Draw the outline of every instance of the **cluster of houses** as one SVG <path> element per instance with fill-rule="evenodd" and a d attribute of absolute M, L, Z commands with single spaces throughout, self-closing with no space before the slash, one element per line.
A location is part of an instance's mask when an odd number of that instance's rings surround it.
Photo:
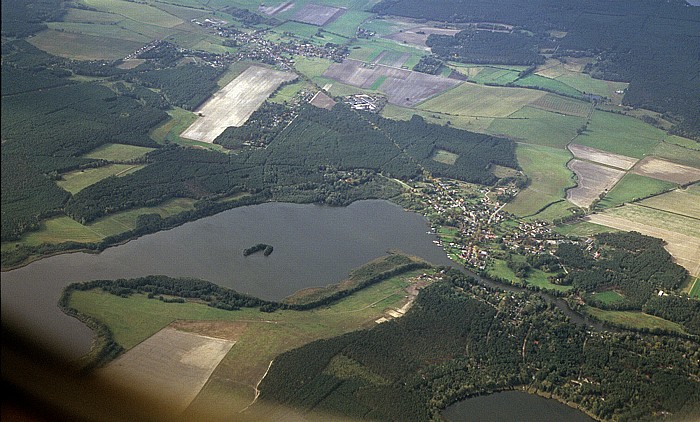
<path fill-rule="evenodd" d="M 344 99 L 344 103 L 350 105 L 352 109 L 357 110 L 373 112 L 380 112 L 386 102 L 385 98 L 380 96 L 363 94 L 356 94 L 348 96 Z"/>

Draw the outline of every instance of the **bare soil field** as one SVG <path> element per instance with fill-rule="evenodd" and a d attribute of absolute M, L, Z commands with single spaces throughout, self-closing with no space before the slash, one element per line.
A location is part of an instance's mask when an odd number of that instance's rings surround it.
<path fill-rule="evenodd" d="M 587 117 L 592 110 L 592 104 L 571 98 L 567 98 L 552 94 L 547 94 L 534 101 L 529 105 L 546 111 L 550 111 L 570 116 Z"/>
<path fill-rule="evenodd" d="M 697 276 L 700 275 L 700 238 L 691 236 L 633 221 L 628 219 L 607 214 L 593 214 L 584 218 L 584 220 L 597 224 L 625 231 L 636 231 L 646 235 L 663 239 L 667 244 L 665 247 L 669 253 L 673 256 L 677 263 L 687 269 L 691 275 Z"/>
<path fill-rule="evenodd" d="M 317 107 L 329 110 L 333 108 L 336 103 L 333 99 L 321 91 L 318 91 L 314 96 L 309 102 L 313 105 Z"/>
<path fill-rule="evenodd" d="M 117 68 L 127 70 L 132 69 L 146 62 L 146 61 L 147 60 L 143 59 L 131 58 L 133 59 L 128 59 L 123 61 L 120 65 L 117 66 Z"/>
<path fill-rule="evenodd" d="M 429 50 L 426 44 L 429 35 L 433 34 L 442 35 L 447 35 L 451 36 L 461 31 L 460 30 L 454 29 L 449 29 L 422 26 L 414 28 L 408 29 L 383 37 L 385 38 L 402 43 L 417 46 L 423 49 Z"/>
<path fill-rule="evenodd" d="M 257 66 L 251 66 L 209 99 L 196 111 L 201 116 L 188 128 L 182 133 L 180 137 L 210 143 L 229 126 L 242 126 L 250 116 L 282 83 L 291 81 L 297 78 L 297 75 Z"/>
<path fill-rule="evenodd" d="M 347 9 L 310 3 L 305 5 L 298 11 L 294 15 L 293 20 L 299 22 L 305 23 L 317 26 L 323 26 L 336 19 L 344 13 Z"/>
<path fill-rule="evenodd" d="M 652 157 L 645 157 L 632 169 L 632 173 L 657 179 L 667 181 L 681 185 L 685 185 L 700 180 L 700 169 L 671 162 Z"/>
<path fill-rule="evenodd" d="M 123 383 L 132 390 L 154 398 L 154 402 L 163 402 L 172 412 L 172 417 L 182 413 L 194 399 L 205 384 L 216 367 L 236 342 L 234 341 L 206 336 L 190 332 L 181 331 L 172 327 L 166 327 L 130 350 L 105 367 L 98 370 L 97 374 L 110 382 Z"/>
<path fill-rule="evenodd" d="M 623 155 L 615 154 L 590 147 L 577 144 L 570 144 L 568 148 L 576 158 L 593 162 L 625 170 L 631 169 L 638 161 L 636 158 L 628 157 Z"/>
<path fill-rule="evenodd" d="M 610 189 L 624 176 L 625 172 L 621 170 L 614 169 L 597 164 L 573 159 L 566 166 L 576 174 L 578 182 L 577 186 L 568 190 L 567 191 L 566 199 L 578 206 L 584 208 L 588 207 L 603 193 Z"/>
<path fill-rule="evenodd" d="M 411 107 L 447 89 L 457 85 L 459 81 L 437 76 L 381 65 L 368 64 L 355 60 L 347 59 L 340 63 L 334 63 L 324 72 L 323 76 L 353 86 L 368 89 L 380 78 L 385 79 L 380 88 L 387 96 L 389 103 L 406 107 Z"/>

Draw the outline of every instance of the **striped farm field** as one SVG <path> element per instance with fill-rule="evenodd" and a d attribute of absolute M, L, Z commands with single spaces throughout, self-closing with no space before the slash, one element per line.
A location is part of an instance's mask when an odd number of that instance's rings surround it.
<path fill-rule="evenodd" d="M 535 74 L 531 74 L 515 81 L 513 85 L 524 87 L 528 87 L 545 90 L 558 93 L 569 96 L 582 97 L 582 93 L 570 86 L 557 80 L 548 78 Z"/>
<path fill-rule="evenodd" d="M 145 42 L 134 41 L 98 36 L 94 36 L 76 33 L 58 31 L 50 29 L 40 32 L 27 40 L 36 47 L 56 56 L 65 57 L 80 60 L 114 60 L 122 58 L 128 54 L 143 46 Z"/>
<path fill-rule="evenodd" d="M 85 4 L 97 10 L 112 13 L 141 23 L 169 28 L 182 24 L 183 20 L 164 11 L 156 8 L 145 3 L 140 3 L 123 0 L 82 0 Z"/>
<path fill-rule="evenodd" d="M 470 77 L 470 81 L 480 84 L 484 84 L 505 85 L 513 82 L 519 77 L 519 72 L 512 70 L 493 67 L 484 67 L 474 75 Z"/>
<path fill-rule="evenodd" d="M 560 113 L 572 116 L 587 117 L 593 108 L 591 103 L 584 101 L 553 94 L 547 94 L 531 103 L 531 106 L 539 108 L 543 110 Z"/>
<path fill-rule="evenodd" d="M 680 164 L 697 168 L 700 168 L 700 150 L 693 148 L 696 146 L 692 144 L 679 145 L 668 140 L 664 140 L 655 147 L 651 153 L 656 157 Z M 695 144 L 700 145 L 700 142 Z"/>
<path fill-rule="evenodd" d="M 659 195 L 648 198 L 640 202 L 639 205 L 660 210 L 682 215 L 700 220 L 700 187 L 694 184 L 694 188 L 680 189 L 675 190 Z"/>
<path fill-rule="evenodd" d="M 463 83 L 439 95 L 424 102 L 417 107 L 422 110 L 444 113 L 450 115 L 473 117 L 506 117 L 546 94 L 544 92 L 526 89 L 485 86 L 471 83 Z"/>

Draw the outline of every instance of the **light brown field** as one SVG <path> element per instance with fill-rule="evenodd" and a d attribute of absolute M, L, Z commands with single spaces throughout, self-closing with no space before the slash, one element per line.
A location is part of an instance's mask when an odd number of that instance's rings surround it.
<path fill-rule="evenodd" d="M 566 166 L 576 174 L 578 182 L 577 186 L 568 190 L 566 197 L 569 201 L 580 207 L 585 208 L 589 207 L 600 195 L 613 187 L 624 175 L 624 171 L 607 167 L 594 163 L 573 159 Z"/>
<path fill-rule="evenodd" d="M 369 65 L 357 60 L 347 59 L 340 63 L 335 63 L 330 65 L 322 76 L 353 86 L 368 89 L 380 78 L 385 79 L 379 89 L 386 94 L 389 103 L 407 107 L 411 107 L 447 89 L 457 85 L 459 81 L 442 77 L 376 64 Z"/>
<path fill-rule="evenodd" d="M 305 5 L 298 11 L 294 15 L 293 20 L 317 26 L 323 26 L 336 19 L 345 12 L 345 10 L 347 9 L 310 3 Z"/>
<path fill-rule="evenodd" d="M 199 118 L 179 136 L 185 138 L 210 143 L 229 126 L 242 126 L 250 116 L 282 83 L 291 81 L 297 78 L 297 75 L 257 66 L 251 66 L 204 103 L 197 111 L 203 117 Z"/>
<path fill-rule="evenodd" d="M 449 29 L 421 26 L 414 28 L 408 29 L 383 37 L 401 43 L 408 44 L 419 47 L 422 49 L 429 50 L 426 44 L 429 35 L 434 34 L 451 36 L 461 31 L 456 29 Z"/>
<path fill-rule="evenodd" d="M 336 103 L 333 99 L 321 91 L 318 91 L 314 96 L 309 102 L 311 104 L 317 107 L 329 110 L 331 110 Z"/>
<path fill-rule="evenodd" d="M 652 157 L 647 157 L 643 159 L 632 169 L 632 173 L 657 179 L 667 181 L 681 185 L 685 185 L 700 180 L 700 169 L 671 162 Z"/>
<path fill-rule="evenodd" d="M 123 61 L 122 63 L 117 66 L 117 68 L 127 70 L 132 69 L 146 62 L 146 61 L 147 60 L 143 59 L 131 58 L 133 59 L 128 59 Z"/>
<path fill-rule="evenodd" d="M 288 1 L 277 6 L 264 6 L 262 2 L 257 11 L 264 13 L 266 15 L 271 16 L 284 11 L 290 10 L 296 4 L 292 1 Z"/>
<path fill-rule="evenodd" d="M 668 252 L 672 255 L 677 263 L 687 269 L 691 275 L 697 276 L 700 275 L 700 238 L 692 236 L 634 221 L 621 217 L 614 216 L 607 214 L 593 214 L 583 219 L 585 220 L 597 224 L 625 231 L 636 231 L 646 235 L 661 238 L 667 243 L 665 247 Z"/>
<path fill-rule="evenodd" d="M 700 192 L 696 192 L 689 188 L 684 189 L 679 189 L 659 195 L 653 196 L 638 203 L 640 205 L 677 214 L 682 215 L 700 220 Z"/>
<path fill-rule="evenodd" d="M 117 384 L 123 383 L 127 387 L 146 396 L 158 397 L 172 412 L 172 417 L 182 413 L 194 399 L 205 384 L 214 370 L 236 342 L 235 341 L 181 331 L 171 326 L 165 328 L 136 346 L 112 362 L 107 366 L 98 370 L 97 375 Z"/>
<path fill-rule="evenodd" d="M 625 156 L 611 153 L 597 149 L 577 144 L 569 144 L 568 148 L 576 158 L 593 162 L 621 169 L 625 170 L 629 170 L 639 161 L 635 158 Z"/>

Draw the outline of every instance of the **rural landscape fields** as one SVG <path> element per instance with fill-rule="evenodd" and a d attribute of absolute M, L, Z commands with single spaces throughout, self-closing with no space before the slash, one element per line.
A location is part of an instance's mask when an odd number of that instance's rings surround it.
<path fill-rule="evenodd" d="M 197 0 L 147 2 L 80 0 L 25 37 L 18 31 L 3 41 L 3 169 L 3 198 L 3 269 L 13 269 L 50 255 L 79 250 L 98 252 L 143 235 L 166 229 L 234 207 L 281 200 L 343 206 L 357 199 L 386 198 L 426 216 L 448 255 L 459 265 L 504 283 L 565 297 L 577 312 L 637 334 L 650 332 L 696 341 L 694 298 L 700 298 L 700 146 L 679 112 L 635 105 L 630 99 L 639 82 L 604 72 L 607 59 L 567 43 L 567 33 L 508 24 L 384 15 L 381 2 L 332 0 L 260 3 L 247 0 L 201 2 Z M 168 374 L 161 381 L 179 401 L 177 412 L 213 407 L 230 416 L 248 408 L 261 393 L 261 384 L 278 354 L 304 344 L 403 317 L 425 280 L 413 273 L 384 282 L 308 314 L 247 308 L 235 314 L 169 293 L 150 301 L 145 290 L 121 297 L 96 290 L 73 292 L 71 307 L 108 327 L 125 353 L 105 368 L 106 373 L 118 367 L 137 373 Z M 576 276 L 574 253 L 561 244 L 590 245 L 581 256 L 607 256 L 627 241 L 605 236 L 632 230 L 664 241 L 663 249 L 689 273 L 671 283 L 635 290 L 618 279 L 607 283 Z M 387 382 L 345 355 L 337 355 L 325 375 L 336 377 L 359 376 L 377 387 Z M 138 355 L 146 348 L 163 349 L 165 343 L 182 346 L 172 353 Z M 603 420 L 602 402 L 576 403 Z M 674 315 L 661 301 L 684 300 L 688 307 Z M 501 36 L 522 44 L 526 57 L 498 42 Z M 661 263 L 667 260 L 650 239 L 634 238 L 649 247 Z M 180 376 L 192 378 L 189 389 L 172 380 Z M 694 25 L 691 18 L 673 34 L 683 34 Z M 474 51 L 457 42 L 467 33 Z M 487 145 L 497 153 L 480 158 Z M 135 330 L 136 319 L 150 322 Z M 668 274 L 682 274 L 670 264 Z"/>

